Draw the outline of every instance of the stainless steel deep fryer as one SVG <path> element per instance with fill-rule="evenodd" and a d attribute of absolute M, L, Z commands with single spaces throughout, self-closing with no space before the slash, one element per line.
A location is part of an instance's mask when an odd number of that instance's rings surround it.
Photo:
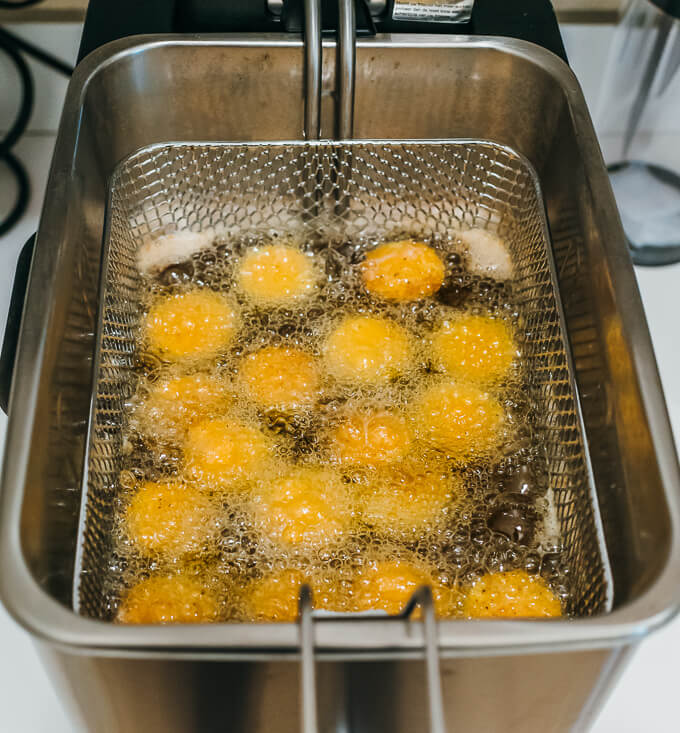
<path fill-rule="evenodd" d="M 563 535 L 582 574 L 574 620 L 442 622 L 427 636 L 430 661 L 439 650 L 443 711 L 450 730 L 582 730 L 588 725 L 621 665 L 642 635 L 673 615 L 678 603 L 678 467 L 639 297 L 600 154 L 578 85 L 563 62 L 532 45 L 503 39 L 406 36 L 359 40 L 356 47 L 353 122 L 341 114 L 348 92 L 336 96 L 336 43 L 324 42 L 323 67 L 313 76 L 301 41 L 290 37 L 139 38 L 113 43 L 81 63 L 69 89 L 31 273 L 13 386 L 0 524 L 0 591 L 9 610 L 31 631 L 80 722 L 97 731 L 167 730 L 299 731 L 297 667 L 303 640 L 306 682 L 315 658 L 319 730 L 414 731 L 428 720 L 423 625 L 405 619 L 314 620 L 305 612 L 302 624 L 248 624 L 139 628 L 111 625 L 97 606 L 96 548 L 105 548 L 107 510 L 103 488 L 116 460 L 116 432 L 115 399 L 105 404 L 102 378 L 116 379 L 128 365 L 106 346 L 107 327 L 134 326 L 133 275 L 128 260 L 142 236 L 167 226 L 239 225 L 237 199 L 265 193 L 267 162 L 282 155 L 293 181 L 302 226 L 353 226 L 363 211 L 389 218 L 405 192 L 446 214 L 447 227 L 459 221 L 497 227 L 508 237 L 536 326 L 536 364 L 552 353 L 551 374 L 536 379 L 555 443 Z M 304 92 L 319 87 L 319 136 L 328 137 L 352 124 L 355 143 L 295 143 L 304 127 L 313 138 L 316 114 Z M 308 162 L 322 162 L 334 186 L 308 189 Z M 78 577 L 82 615 L 73 612 L 72 591 Z M 206 196 L 214 202 L 206 213 L 195 205 Z M 89 494 L 81 522 L 83 485 Z M 100 282 L 104 296 L 98 329 Z M 209 186 L 206 169 L 219 174 Z M 348 196 L 336 196 L 338 179 Z M 419 223 L 436 227 L 438 216 Z M 419 182 L 438 183 L 426 192 Z"/>

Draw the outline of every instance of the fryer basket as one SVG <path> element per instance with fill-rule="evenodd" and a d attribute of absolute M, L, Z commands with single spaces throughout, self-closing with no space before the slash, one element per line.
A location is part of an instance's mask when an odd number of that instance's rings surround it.
<path fill-rule="evenodd" d="M 134 390 L 135 339 L 142 311 L 142 282 L 137 263 L 137 251 L 150 238 L 174 231 L 208 231 L 220 238 L 252 238 L 291 235 L 330 246 L 349 240 L 367 242 L 403 234 L 447 241 L 460 230 L 473 227 L 488 228 L 506 241 L 514 266 L 513 294 L 522 320 L 523 339 L 521 345 L 530 398 L 535 406 L 532 433 L 544 446 L 550 497 L 570 574 L 569 613 L 578 616 L 595 615 L 612 609 L 612 585 L 556 284 L 543 202 L 536 174 L 526 159 L 506 146 L 474 140 L 438 142 L 345 142 L 258 144 L 162 144 L 140 150 L 119 163 L 111 179 L 100 291 L 100 318 L 95 366 L 95 386 L 85 478 L 74 605 L 82 614 L 108 620 L 112 613 L 104 588 L 109 571 L 114 510 L 128 402 Z"/>

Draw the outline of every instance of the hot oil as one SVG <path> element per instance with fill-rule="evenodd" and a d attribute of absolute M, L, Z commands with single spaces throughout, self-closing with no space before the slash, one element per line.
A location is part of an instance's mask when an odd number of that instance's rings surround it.
<path fill-rule="evenodd" d="M 423 568 L 442 586 L 465 588 L 484 573 L 521 568 L 542 575 L 567 608 L 569 591 L 568 572 L 550 508 L 547 463 L 531 415 L 541 407 L 532 400 L 520 358 L 502 384 L 493 387 L 506 416 L 497 451 L 471 463 L 448 462 L 434 449 L 416 440 L 408 448 L 408 459 L 421 467 L 444 466 L 455 490 L 439 520 L 424 520 L 407 529 L 363 522 L 361 494 L 385 469 L 343 464 L 334 453 L 332 437 L 340 422 L 358 410 L 386 411 L 401 417 L 413 435 L 413 405 L 423 391 L 443 378 L 429 351 L 429 336 L 441 321 L 464 312 L 506 318 L 522 351 L 522 314 L 514 300 L 512 285 L 469 273 L 459 242 L 431 242 L 446 264 L 446 280 L 436 295 L 411 304 L 389 303 L 372 298 L 362 287 L 357 266 L 373 243 L 303 243 L 318 278 L 318 290 L 308 297 L 275 306 L 255 303 L 237 287 L 235 269 L 246 251 L 268 243 L 255 239 L 217 243 L 184 262 L 170 267 L 145 283 L 146 307 L 159 298 L 203 288 L 227 294 L 239 315 L 238 333 L 226 349 L 210 358 L 172 363 L 151 352 L 142 330 L 139 334 L 133 397 L 128 406 L 129 421 L 124 440 L 124 466 L 119 478 L 113 554 L 107 588 L 113 615 L 126 589 L 155 574 L 188 573 L 219 600 L 221 619 L 253 620 L 253 610 L 243 589 L 272 573 L 297 570 L 318 590 L 325 581 L 333 585 L 335 610 L 352 610 L 352 578 L 370 562 L 405 559 Z M 258 519 L 254 499 L 294 467 L 316 471 L 320 467 L 332 471 L 340 483 L 338 513 L 348 517 L 340 533 L 295 545 L 269 536 Z M 409 367 L 380 386 L 347 382 L 323 370 L 322 349 L 331 331 L 343 318 L 358 314 L 389 319 L 409 333 Z M 141 549 L 131 541 L 128 527 L 130 502 L 145 482 L 180 482 L 207 495 L 209 507 L 205 543 L 201 549 L 178 553 Z M 192 421 L 224 418 L 262 433 L 267 450 L 252 473 L 225 486 L 217 486 L 213 477 L 187 470 L 186 435 Z M 257 406 L 246 392 L 240 374 L 244 359 L 264 347 L 296 348 L 316 358 L 321 370 L 315 404 L 286 408 Z M 197 373 L 216 389 L 197 405 L 164 421 L 154 400 L 161 385 Z M 399 510 L 409 513 L 408 501 Z"/>

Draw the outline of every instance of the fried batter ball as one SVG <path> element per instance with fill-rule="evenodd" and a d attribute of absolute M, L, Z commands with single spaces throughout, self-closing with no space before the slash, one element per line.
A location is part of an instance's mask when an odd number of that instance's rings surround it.
<path fill-rule="evenodd" d="M 207 358 L 227 347 L 235 334 L 238 321 L 236 312 L 232 301 L 224 295 L 207 289 L 198 289 L 191 291 L 164 297 L 156 301 L 151 307 L 146 318 L 145 331 L 151 350 L 173 360 L 189 358 Z"/>
<path fill-rule="evenodd" d="M 262 532 L 278 542 L 289 545 L 323 545 L 332 543 L 343 537 L 353 522 L 353 509 L 351 497 L 340 476 L 331 470 L 318 467 L 297 468 L 284 475 L 265 482 L 253 493 L 253 503 L 257 523 Z"/>
<path fill-rule="evenodd" d="M 137 418 L 141 424 L 141 428 L 144 433 L 160 434 L 175 439 L 181 438 L 194 423 L 209 416 L 224 413 L 230 402 L 230 396 L 226 384 L 223 380 L 205 373 L 198 372 L 190 375 L 172 376 L 161 379 L 153 384 L 147 397 L 137 409 Z"/>
<path fill-rule="evenodd" d="M 440 289 L 445 276 L 445 266 L 435 250 L 423 243 L 410 240 L 383 243 L 367 254 L 361 266 L 361 274 L 364 285 L 369 292 L 387 300 L 408 301 L 432 295 Z"/>
<path fill-rule="evenodd" d="M 294 621 L 298 616 L 298 608 L 300 588 L 304 583 L 308 583 L 312 589 L 314 608 L 337 612 L 344 610 L 344 604 L 335 579 L 328 576 L 321 575 L 317 572 L 306 574 L 299 570 L 290 569 L 273 573 L 252 583 L 246 596 L 246 606 L 249 617 L 256 621 L 266 621 L 275 622 Z"/>
<path fill-rule="evenodd" d="M 293 246 L 277 243 L 254 248 L 249 251 L 242 260 L 238 274 L 238 282 L 242 291 L 255 301 L 265 304 L 274 304 L 301 299 L 313 293 L 317 288 L 318 274 L 311 258 Z"/>
<path fill-rule="evenodd" d="M 465 314 L 443 323 L 440 329 L 433 335 L 432 342 L 435 362 L 450 375 L 488 388 L 499 384 L 509 373 L 515 360 L 519 355 L 510 327 L 504 320 L 481 315 Z"/>
<path fill-rule="evenodd" d="M 118 611 L 117 622 L 127 624 L 152 624 L 203 623 L 217 621 L 220 615 L 220 604 L 214 593 L 203 587 L 197 579 L 187 575 L 178 574 L 170 576 L 152 576 L 132 587 L 126 594 Z"/>
<path fill-rule="evenodd" d="M 198 422 L 188 430 L 184 451 L 187 471 L 189 476 L 212 487 L 227 487 L 241 480 L 254 477 L 270 455 L 269 445 L 266 437 L 258 428 L 227 418 L 220 418 Z"/>
<path fill-rule="evenodd" d="M 416 590 L 425 585 L 431 586 L 436 615 L 443 618 L 457 615 L 459 596 L 456 591 L 443 585 L 434 579 L 431 571 L 421 564 L 404 559 L 388 561 L 373 560 L 361 569 L 354 581 L 352 597 L 352 610 L 359 611 L 381 610 L 393 615 L 400 613 Z"/>
<path fill-rule="evenodd" d="M 327 369 L 335 377 L 344 381 L 355 381 L 365 384 L 379 384 L 384 383 L 404 372 L 409 365 L 410 349 L 408 333 L 400 326 L 394 322 L 385 318 L 370 316 L 351 316 L 342 321 L 332 332 L 325 343 L 324 356 Z"/>
<path fill-rule="evenodd" d="M 146 275 L 157 275 L 170 266 L 181 265 L 190 260 L 192 256 L 208 248 L 214 239 L 214 235 L 210 232 L 196 232 L 184 230 L 165 234 L 149 234 L 137 252 L 137 264 L 140 272 Z"/>
<path fill-rule="evenodd" d="M 261 407 L 291 410 L 310 405 L 316 401 L 319 391 L 319 374 L 316 362 L 313 356 L 299 349 L 269 346 L 265 347 L 246 357 L 242 363 L 240 377 L 248 397 Z"/>
<path fill-rule="evenodd" d="M 468 618 L 508 618 L 553 617 L 562 616 L 562 611 L 560 601 L 540 577 L 528 574 L 524 569 L 505 572 L 490 573 L 483 576 L 473 584 L 463 601 L 463 612 Z"/>
<path fill-rule="evenodd" d="M 405 418 L 396 412 L 387 411 L 355 410 L 348 415 L 337 426 L 331 434 L 331 452 L 334 459 L 343 464 L 349 465 L 378 466 L 400 460 L 407 454 L 411 446 L 411 434 Z"/>
<path fill-rule="evenodd" d="M 216 512 L 207 496 L 195 488 L 176 482 L 160 483 L 146 482 L 136 492 L 126 510 L 126 525 L 128 534 L 137 549 L 147 554 L 156 554 L 166 557 L 176 558 L 189 553 L 199 552 L 217 532 L 219 523 Z"/>
<path fill-rule="evenodd" d="M 512 278 L 514 269 L 510 253 L 505 243 L 496 235 L 484 229 L 475 228 L 461 232 L 460 236 L 469 258 L 469 269 L 474 273 L 499 280 L 507 280 Z"/>
<path fill-rule="evenodd" d="M 449 516 L 455 505 L 464 495 L 464 486 L 460 477 L 452 473 L 445 463 L 426 462 L 415 459 L 408 459 L 400 463 L 383 469 L 368 477 L 365 488 L 358 493 L 357 505 L 360 517 L 376 531 L 380 533 L 397 534 L 403 537 L 411 536 L 416 539 L 423 536 L 428 530 L 436 527 Z"/>
<path fill-rule="evenodd" d="M 453 382 L 444 382 L 429 388 L 420 398 L 416 406 L 416 423 L 421 438 L 427 443 L 446 454 L 449 458 L 457 462 L 482 458 L 489 455 L 500 442 L 504 425 L 504 411 L 499 401 L 487 393 L 470 384 Z"/>

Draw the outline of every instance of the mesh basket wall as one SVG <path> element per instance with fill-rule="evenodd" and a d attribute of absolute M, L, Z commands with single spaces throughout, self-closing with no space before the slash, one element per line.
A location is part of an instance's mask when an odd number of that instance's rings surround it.
<path fill-rule="evenodd" d="M 111 182 L 106 247 L 102 278 L 98 363 L 95 378 L 96 395 L 92 413 L 80 553 L 81 569 L 75 602 L 82 613 L 105 619 L 108 613 L 102 589 L 111 551 L 112 510 L 120 466 L 126 402 L 131 397 L 135 336 L 141 312 L 141 282 L 136 263 L 137 250 L 149 236 L 175 230 L 213 230 L 225 236 L 299 232 L 302 236 L 327 241 L 385 236 L 406 231 L 425 237 L 442 237 L 459 228 L 490 227 L 508 243 L 515 271 L 514 294 L 527 333 L 522 352 L 527 376 L 548 463 L 548 477 L 571 575 L 572 595 L 570 614 L 589 615 L 607 610 L 611 604 L 609 574 L 572 381 L 551 264 L 543 204 L 535 175 L 525 161 L 506 148 L 487 143 L 463 141 L 439 143 L 201 144 L 169 144 L 140 151 L 119 164 Z"/>

